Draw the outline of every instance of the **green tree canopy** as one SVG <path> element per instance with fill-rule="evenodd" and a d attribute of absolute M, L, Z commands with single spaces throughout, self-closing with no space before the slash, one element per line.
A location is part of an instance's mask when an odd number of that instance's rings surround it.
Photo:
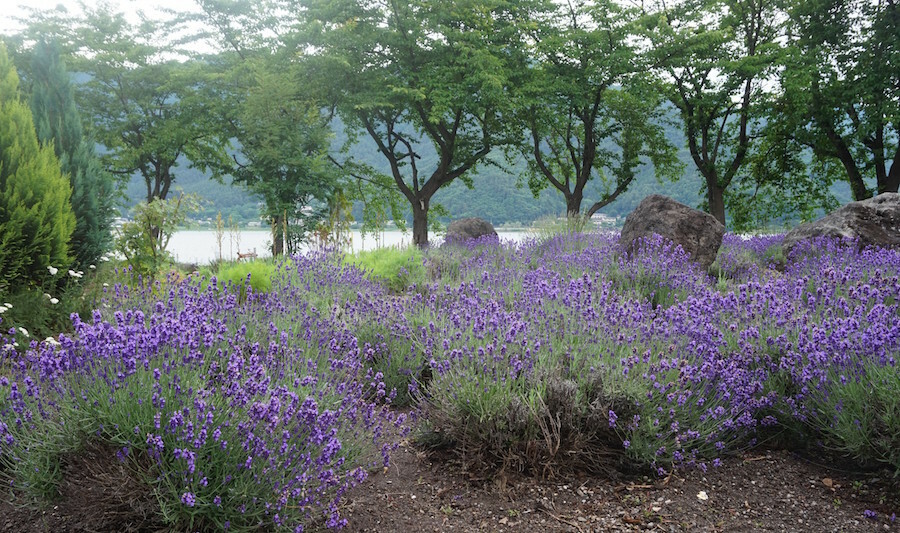
<path fill-rule="evenodd" d="M 115 184 L 112 176 L 103 169 L 95 152 L 95 144 L 83 135 L 81 119 L 75 104 L 74 92 L 70 78 L 60 57 L 58 45 L 43 42 L 36 45 L 31 67 L 31 96 L 30 101 L 39 140 L 45 145 L 52 145 L 60 162 L 62 172 L 68 176 L 72 189 L 71 201 L 76 221 L 76 225 L 71 240 L 70 247 L 78 265 L 84 267 L 97 261 L 111 246 L 111 228 L 114 215 L 115 193 Z"/>
<path fill-rule="evenodd" d="M 760 135 L 764 105 L 770 96 L 766 83 L 776 67 L 780 52 L 778 42 L 780 31 L 777 0 L 686 0 L 667 7 L 649 16 L 645 21 L 650 31 L 646 34 L 652 44 L 652 57 L 668 83 L 669 100 L 679 109 L 692 159 L 705 181 L 708 211 L 722 223 L 726 223 L 726 193 L 733 182 L 739 180 L 755 141 Z"/>
<path fill-rule="evenodd" d="M 428 214 L 435 193 L 485 162 L 492 149 L 510 142 L 509 115 L 511 75 L 518 71 L 509 67 L 520 59 L 510 52 L 522 48 L 510 46 L 510 42 L 520 37 L 513 22 L 520 19 L 516 4 L 499 0 L 477 3 L 437 2 L 362 2 L 354 0 L 307 1 L 305 33 L 297 36 L 298 45 L 312 50 L 322 72 L 328 72 L 340 115 L 349 128 L 369 136 L 388 165 L 392 189 L 402 194 L 412 211 L 414 244 L 428 246 Z M 384 186 L 386 180 L 373 179 Z"/>
<path fill-rule="evenodd" d="M 198 167 L 205 168 L 227 157 L 223 140 L 206 103 L 211 97 L 206 65 L 199 61 L 186 61 L 170 43 L 169 35 L 175 31 L 171 21 L 153 21 L 143 18 L 135 25 L 107 4 L 101 3 L 95 7 L 82 6 L 85 13 L 76 15 L 64 12 L 35 13 L 25 35 L 38 39 L 55 39 L 61 44 L 71 68 L 86 78 L 78 85 L 77 100 L 92 127 L 90 131 L 96 141 L 106 147 L 101 159 L 108 170 L 125 180 L 137 171 L 145 181 L 147 202 L 167 196 L 175 179 L 178 160 L 183 157 Z"/>
<path fill-rule="evenodd" d="M 788 62 L 781 75 L 785 113 L 778 119 L 791 129 L 794 141 L 812 149 L 821 172 L 828 172 L 847 180 L 855 200 L 867 199 L 874 192 L 896 192 L 900 183 L 900 32 L 900 7 L 895 1 L 843 0 L 799 0 L 791 3 L 788 13 L 792 39 L 789 48 Z"/>
<path fill-rule="evenodd" d="M 290 53 L 289 48 L 279 44 L 282 30 L 268 15 L 277 6 L 277 2 L 225 4 L 204 0 L 200 2 L 203 11 L 203 20 L 213 28 L 225 51 L 210 61 L 220 72 L 216 85 L 220 99 L 209 102 L 222 122 L 222 128 L 234 142 L 232 158 L 217 172 L 232 175 L 234 183 L 241 184 L 264 200 L 263 214 L 273 228 L 273 255 L 297 252 L 300 244 L 326 215 L 338 189 L 336 170 L 326 156 L 332 135 L 320 91 L 323 85 L 315 80 L 304 55 Z"/>
<path fill-rule="evenodd" d="M 526 128 L 528 138 L 519 149 L 529 163 L 528 184 L 535 196 L 549 184 L 564 194 L 568 216 L 579 215 L 587 184 L 597 176 L 603 183 L 603 196 L 590 203 L 586 216 L 590 216 L 616 199 L 634 180 L 639 166 L 652 163 L 658 175 L 676 180 L 682 171 L 675 147 L 665 138 L 661 105 L 664 97 L 648 79 L 646 66 L 629 40 L 633 33 L 631 23 L 636 17 L 637 11 L 623 8 L 611 1 L 589 2 L 577 1 L 562 5 L 546 5 L 527 28 L 534 41 L 533 59 L 529 64 L 529 74 L 521 91 L 519 121 Z"/>
<path fill-rule="evenodd" d="M 76 224 L 69 201 L 71 190 L 67 179 L 62 173 L 52 145 L 41 146 L 38 141 L 31 111 L 20 99 L 17 74 L 4 45 L 0 42 L 0 289 L 4 289 L 13 283 L 34 282 L 47 275 L 47 267 L 65 268 L 70 262 L 68 242 Z"/>

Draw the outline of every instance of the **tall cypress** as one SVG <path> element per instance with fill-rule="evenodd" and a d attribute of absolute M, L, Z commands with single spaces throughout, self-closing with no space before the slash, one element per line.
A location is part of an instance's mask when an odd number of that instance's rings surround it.
<path fill-rule="evenodd" d="M 38 137 L 43 146 L 52 142 L 63 172 L 68 175 L 72 189 L 71 201 L 76 223 L 70 246 L 77 265 L 84 266 L 93 263 L 111 246 L 111 227 L 114 215 L 114 202 L 115 184 L 112 176 L 103 169 L 95 151 L 95 144 L 84 136 L 80 117 L 75 103 L 74 90 L 57 45 L 49 43 L 37 43 L 31 64 L 33 80 L 31 99 L 31 106 Z"/>
<path fill-rule="evenodd" d="M 37 282 L 47 275 L 47 266 L 66 267 L 71 263 L 68 244 L 76 222 L 70 204 L 71 189 L 52 147 L 39 145 L 30 108 L 19 98 L 18 77 L 4 45 L 0 42 L 0 291 L 16 284 Z"/>

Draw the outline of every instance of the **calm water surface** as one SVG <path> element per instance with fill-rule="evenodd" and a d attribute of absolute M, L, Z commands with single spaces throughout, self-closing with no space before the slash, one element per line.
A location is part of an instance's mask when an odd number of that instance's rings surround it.
<path fill-rule="evenodd" d="M 183 263 L 206 264 L 220 257 L 227 259 L 236 259 L 238 253 L 256 252 L 259 257 L 270 257 L 271 235 L 268 230 L 242 230 L 236 233 L 227 231 L 222 235 L 221 250 L 217 238 L 217 232 L 209 230 L 183 230 L 175 233 L 169 243 L 168 249 L 174 256 L 177 261 Z M 410 245 L 412 238 L 411 232 L 385 231 L 376 235 L 368 234 L 364 237 L 355 229 L 351 234 L 352 249 L 355 251 L 376 249 L 381 247 L 402 246 Z M 530 236 L 528 231 L 497 231 L 501 240 L 518 242 Z M 432 243 L 438 242 L 439 237 L 430 234 L 429 239 Z"/>

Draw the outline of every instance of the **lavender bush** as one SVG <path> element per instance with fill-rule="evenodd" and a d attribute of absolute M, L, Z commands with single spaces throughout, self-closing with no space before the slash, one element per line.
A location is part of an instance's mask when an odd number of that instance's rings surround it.
<path fill-rule="evenodd" d="M 289 305 L 297 290 L 283 293 L 284 299 L 254 294 L 248 283 L 246 301 L 239 306 L 236 294 L 211 279 L 205 291 L 197 280 L 156 284 L 138 292 L 121 284 L 108 296 L 109 316 L 99 309 L 89 323 L 75 319 L 75 334 L 60 337 L 57 345 L 34 343 L 28 351 L 7 350 L 4 354 L 8 374 L 2 378 L 2 461 L 13 483 L 36 494 L 51 495 L 58 477 L 60 454 L 77 449 L 90 438 L 116 445 L 123 460 L 151 466 L 141 473 L 156 489 L 163 518 L 175 528 L 208 530 L 265 528 L 303 530 L 305 526 L 340 527 L 338 503 L 343 493 L 366 477 L 366 468 L 387 463 L 389 448 L 381 439 L 388 423 L 402 425 L 402 417 L 394 417 L 367 397 L 383 385 L 365 373 L 355 338 L 340 323 L 310 308 Z M 320 277 L 318 286 L 341 285 L 326 268 L 311 273 L 302 269 L 324 263 L 290 264 L 295 276 Z"/>
<path fill-rule="evenodd" d="M 804 446 L 821 447 L 900 469 L 900 381 L 895 363 L 900 354 L 900 253 L 826 241 L 795 248 L 791 258 L 780 255 L 780 237 L 726 238 L 712 274 L 698 269 L 678 246 L 651 238 L 632 256 L 622 254 L 615 234 L 569 233 L 516 244 L 479 244 L 428 251 L 416 282 L 393 286 L 331 251 L 298 256 L 277 265 L 266 292 L 255 291 L 251 277 L 240 286 L 213 279 L 165 279 L 146 287 L 135 281 L 111 286 L 91 320 L 74 319 L 74 334 L 17 348 L 4 337 L 0 381 L 0 461 L 10 482 L 35 494 L 52 495 L 59 478 L 59 456 L 94 439 L 113 445 L 157 491 L 162 516 L 174 527 L 196 529 L 308 529 L 340 527 L 339 498 L 371 469 L 389 461 L 391 424 L 405 431 L 406 422 L 392 407 L 415 402 L 423 421 L 421 442 L 452 448 L 474 468 L 520 470 L 548 476 L 576 467 L 597 471 L 637 467 L 665 474 L 674 468 L 715 466 L 721 458 L 788 430 Z"/>
<path fill-rule="evenodd" d="M 799 257 L 785 273 L 778 270 L 780 237 L 728 238 L 722 252 L 718 279 L 696 269 L 681 250 L 661 241 L 649 242 L 633 257 L 618 255 L 615 235 L 579 235 L 533 241 L 514 252 L 498 248 L 493 257 L 481 248 L 459 266 L 456 278 L 465 281 L 441 286 L 432 306 L 436 327 L 427 357 L 436 377 L 422 397 L 435 436 L 496 467 L 544 469 L 558 456 L 581 457 L 589 465 L 620 452 L 633 464 L 650 466 L 664 472 L 674 466 L 717 464 L 720 456 L 754 445 L 758 437 L 788 427 L 806 429 L 812 441 L 868 459 L 900 466 L 889 451 L 896 448 L 896 409 L 885 407 L 898 385 L 894 359 L 898 350 L 897 253 L 822 243 L 810 245 L 817 253 Z M 810 272 L 831 273 L 830 283 L 810 279 Z M 868 392 L 869 399 L 859 399 L 857 390 Z"/>

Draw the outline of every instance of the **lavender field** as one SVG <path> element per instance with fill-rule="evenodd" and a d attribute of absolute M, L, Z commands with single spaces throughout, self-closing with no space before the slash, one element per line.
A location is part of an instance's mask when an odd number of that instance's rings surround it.
<path fill-rule="evenodd" d="M 74 333 L 25 347 L 21 333 L 10 329 L 0 341 L 0 469 L 10 486 L 38 498 L 52 497 L 60 477 L 59 458 L 92 442 L 104 442 L 154 486 L 163 520 L 177 530 L 315 530 L 341 527 L 340 498 L 373 470 L 387 465 L 398 437 L 410 434 L 420 446 L 456 453 L 474 471 L 514 470 L 547 477 L 580 468 L 601 475 L 615 471 L 652 471 L 660 476 L 679 468 L 716 468 L 723 457 L 759 445 L 801 447 L 846 455 L 863 464 L 881 464 L 900 472 L 900 252 L 829 241 L 806 243 L 784 258 L 778 237 L 743 238 L 727 235 L 711 272 L 700 271 L 679 248 L 661 241 L 646 242 L 632 258 L 620 253 L 617 234 L 564 234 L 520 243 L 433 249 L 415 259 L 387 284 L 333 252 L 299 256 L 279 263 L 267 291 L 231 286 L 204 277 L 170 278 L 143 288 L 123 274 L 119 284 L 110 286 L 90 320 L 73 316 Z"/>

